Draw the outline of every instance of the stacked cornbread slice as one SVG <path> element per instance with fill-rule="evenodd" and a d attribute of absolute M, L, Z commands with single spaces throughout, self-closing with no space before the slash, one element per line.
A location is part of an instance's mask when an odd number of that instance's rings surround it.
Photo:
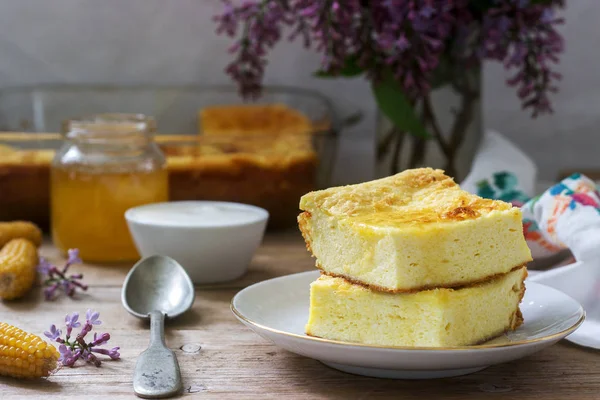
<path fill-rule="evenodd" d="M 517 327 L 522 321 L 519 305 L 525 291 L 526 263 L 531 261 L 531 255 L 523 236 L 520 210 L 504 202 L 480 198 L 461 190 L 455 182 L 440 170 L 425 168 L 405 171 L 390 177 L 370 182 L 308 193 L 301 198 L 300 207 L 304 212 L 297 218 L 308 248 L 316 258 L 317 267 L 324 273 L 311 286 L 311 303 L 307 334 L 330 339 L 389 346 L 455 346 L 479 343 Z"/>

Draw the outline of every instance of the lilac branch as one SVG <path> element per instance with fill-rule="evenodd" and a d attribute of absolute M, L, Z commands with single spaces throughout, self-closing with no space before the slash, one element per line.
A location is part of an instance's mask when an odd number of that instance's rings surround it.
<path fill-rule="evenodd" d="M 46 300 L 53 300 L 57 297 L 56 292 L 62 288 L 66 295 L 70 297 L 74 296 L 77 288 L 86 291 L 88 286 L 79 281 L 83 278 L 83 274 L 73 274 L 67 277 L 67 273 L 72 264 L 80 263 L 79 252 L 77 249 L 72 249 L 68 251 L 68 258 L 62 269 L 60 269 L 50 263 L 42 257 L 37 268 L 39 272 L 47 276 L 43 283 L 45 287 L 44 294 Z"/>
<path fill-rule="evenodd" d="M 225 71 L 238 83 L 243 96 L 258 97 L 262 88 L 268 52 L 281 40 L 283 29 L 291 29 L 290 40 L 301 37 L 306 47 L 311 46 L 323 55 L 321 68 L 333 76 L 339 75 L 348 59 L 354 59 L 371 80 L 379 81 L 384 71 L 391 71 L 396 82 L 413 102 L 421 100 L 431 92 L 432 77 L 443 57 L 461 68 L 477 67 L 482 59 L 501 61 L 506 69 L 515 73 L 506 83 L 515 86 L 524 108 L 530 108 L 534 116 L 552 111 L 549 95 L 557 90 L 556 83 L 562 77 L 553 69 L 563 50 L 563 40 L 555 27 L 564 21 L 554 16 L 555 10 L 564 7 L 564 0 L 549 0 L 542 3 L 529 0 L 490 1 L 482 11 L 480 1 L 466 0 L 268 0 L 244 1 L 235 7 L 231 0 L 224 0 L 224 12 L 214 18 L 218 24 L 217 33 L 237 38 L 229 51 L 236 56 Z"/>
<path fill-rule="evenodd" d="M 109 333 L 103 333 L 99 335 L 95 332 L 92 340 L 86 343 L 85 336 L 90 333 L 95 325 L 100 325 L 99 313 L 88 309 L 86 316 L 86 320 L 80 332 L 76 335 L 75 340 L 70 341 L 72 330 L 83 325 L 78 321 L 79 313 L 68 314 L 65 318 L 66 332 L 65 338 L 61 337 L 62 331 L 57 329 L 55 325 L 51 325 L 48 331 L 43 334 L 50 339 L 59 343 L 60 360 L 64 366 L 73 366 L 79 358 L 98 367 L 101 365 L 101 361 L 93 353 L 101 354 L 109 356 L 112 360 L 116 360 L 120 358 L 119 347 L 114 347 L 111 349 L 107 349 L 99 347 L 108 343 L 111 337 Z"/>

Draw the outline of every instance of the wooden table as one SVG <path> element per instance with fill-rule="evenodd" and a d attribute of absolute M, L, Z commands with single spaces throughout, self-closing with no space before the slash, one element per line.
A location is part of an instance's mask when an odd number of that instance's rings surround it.
<path fill-rule="evenodd" d="M 369 399 L 373 398 L 428 399 L 446 398 L 453 399 L 479 398 L 502 399 L 600 399 L 600 353 L 585 349 L 563 342 L 523 360 L 489 368 L 478 373 L 462 377 L 427 381 L 399 381 L 368 378 L 350 375 L 328 368 L 317 361 L 280 350 L 238 322 L 230 312 L 230 301 L 236 292 L 249 284 L 281 275 L 310 270 L 314 263 L 307 253 L 298 233 L 290 232 L 267 236 L 245 277 L 232 283 L 198 287 L 196 300 L 192 311 L 167 325 L 167 342 L 179 358 L 185 390 L 182 396 L 196 396 L 207 399 L 289 398 L 296 399 Z M 0 319 L 40 335 L 53 323 L 62 324 L 65 314 L 77 311 L 82 315 L 89 308 L 99 311 L 103 322 L 101 329 L 112 333 L 110 345 L 122 347 L 122 361 L 105 361 L 100 368 L 79 362 L 75 368 L 64 368 L 47 380 L 28 381 L 0 378 L 0 399 L 21 398 L 28 399 L 74 396 L 117 398 L 134 398 L 131 379 L 137 355 L 146 348 L 149 336 L 148 325 L 129 315 L 122 307 L 120 300 L 121 285 L 128 267 L 73 266 L 73 271 L 83 272 L 90 289 L 76 300 L 63 297 L 53 303 L 44 301 L 39 287 L 34 289 L 27 298 L 20 301 L 0 303 Z M 61 258 L 51 245 L 42 247 L 42 254 L 60 264 Z"/>

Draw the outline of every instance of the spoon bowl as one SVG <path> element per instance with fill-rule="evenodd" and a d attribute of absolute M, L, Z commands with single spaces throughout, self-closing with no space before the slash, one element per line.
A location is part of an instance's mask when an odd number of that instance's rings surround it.
<path fill-rule="evenodd" d="M 164 335 L 164 317 L 175 318 L 191 308 L 194 300 L 194 287 L 190 278 L 180 264 L 168 257 L 155 255 L 140 260 L 129 272 L 124 282 L 122 292 L 122 303 L 127 311 L 138 318 L 150 319 L 150 329 L 151 337 L 149 346 L 138 358 L 134 372 L 133 385 L 135 394 L 144 398 L 161 398 L 176 395 L 182 388 L 180 369 L 174 352 L 166 346 Z"/>
<path fill-rule="evenodd" d="M 155 310 L 163 312 L 167 318 L 175 318 L 191 308 L 194 300 L 194 287 L 191 280 L 183 268 L 174 260 L 168 257 L 157 255 L 153 255 L 142 260 L 133 267 L 127 276 L 123 285 L 122 300 L 124 306 L 129 313 L 139 318 L 149 318 L 149 314 Z"/>

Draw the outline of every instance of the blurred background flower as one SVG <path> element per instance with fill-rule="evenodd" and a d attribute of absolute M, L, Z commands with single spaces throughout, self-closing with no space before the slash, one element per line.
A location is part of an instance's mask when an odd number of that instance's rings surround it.
<path fill-rule="evenodd" d="M 353 77 L 364 75 L 370 80 L 374 96 L 381 112 L 392 125 L 380 135 L 377 158 L 384 164 L 379 175 L 393 174 L 404 168 L 433 164 L 426 156 L 427 148 L 425 139 L 432 139 L 443 154 L 444 161 L 441 166 L 452 176 L 460 175 L 456 165 L 457 154 L 469 130 L 475 131 L 475 142 L 481 133 L 481 126 L 476 126 L 480 110 L 479 102 L 481 81 L 479 71 L 482 59 L 500 61 L 513 74 L 506 83 L 515 88 L 523 108 L 530 110 L 533 116 L 553 112 L 549 94 L 557 91 L 556 83 L 562 76 L 553 69 L 564 47 L 562 37 L 555 27 L 564 21 L 555 16 L 555 10 L 564 7 L 564 0 L 453 0 L 345 0 L 259 0 L 234 3 L 230 0 L 223 0 L 224 12 L 216 17 L 217 33 L 236 38 L 229 50 L 234 58 L 225 71 L 238 83 L 243 96 L 255 97 L 260 94 L 269 52 L 283 37 L 286 30 L 290 40 L 301 38 L 306 47 L 312 47 L 322 55 L 321 67 L 315 74 L 322 77 Z M 459 97 L 460 106 L 450 111 L 456 115 L 451 123 L 440 125 L 440 112 L 432 101 L 432 91 L 449 88 Z M 405 133 L 416 137 L 407 165 L 401 165 L 400 161 Z"/>

